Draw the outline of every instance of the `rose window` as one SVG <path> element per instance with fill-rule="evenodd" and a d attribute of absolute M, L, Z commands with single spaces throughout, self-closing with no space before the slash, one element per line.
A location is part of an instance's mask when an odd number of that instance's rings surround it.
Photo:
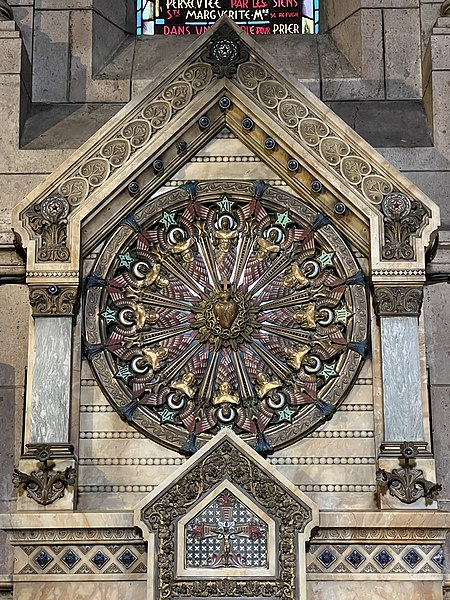
<path fill-rule="evenodd" d="M 267 452 L 304 436 L 331 417 L 351 387 L 366 352 L 367 308 L 363 274 L 349 247 L 329 220 L 298 199 L 261 183 L 192 183 L 149 202 L 123 222 L 104 247 L 87 281 L 86 314 L 86 347 L 94 372 L 110 402 L 123 418 L 146 435 L 170 447 L 193 453 L 204 441 L 225 427 L 232 429 L 260 451 Z"/>

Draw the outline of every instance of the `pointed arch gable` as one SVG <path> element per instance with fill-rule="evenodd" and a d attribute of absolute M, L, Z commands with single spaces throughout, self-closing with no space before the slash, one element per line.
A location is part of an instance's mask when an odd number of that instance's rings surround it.
<path fill-rule="evenodd" d="M 102 225 L 91 240 L 97 240 L 111 229 L 117 221 L 160 187 L 225 125 L 247 146 L 296 191 L 320 210 L 332 215 L 336 201 L 344 202 L 348 211 L 338 225 L 359 250 L 371 256 L 372 269 L 414 268 L 422 273 L 425 265 L 425 250 L 439 223 L 439 209 L 429 198 L 394 168 L 306 88 L 280 72 L 263 50 L 226 17 L 222 17 L 215 25 L 195 42 L 183 58 L 114 117 L 15 208 L 13 222 L 27 252 L 28 273 L 65 272 L 77 282 L 80 256 L 81 227 L 88 229 L 94 215 L 104 213 Z M 140 178 L 140 193 L 133 195 L 126 189 L 129 183 Z M 186 152 L 177 151 L 178 141 L 187 138 L 189 143 Z M 221 56 L 217 50 L 224 41 L 230 52 L 229 56 Z M 220 107 L 219 99 L 226 96 L 231 103 L 231 108 Z M 158 171 L 153 168 L 155 159 L 163 160 L 164 170 Z M 297 161 L 300 168 L 294 171 L 288 168 L 289 160 Z M 243 128 L 243 118 L 251 118 L 252 128 Z M 201 126 L 200 117 L 208 117 L 208 126 Z M 313 181 L 321 183 L 321 191 L 314 191 Z M 267 138 L 273 139 L 274 148 L 266 147 Z"/>

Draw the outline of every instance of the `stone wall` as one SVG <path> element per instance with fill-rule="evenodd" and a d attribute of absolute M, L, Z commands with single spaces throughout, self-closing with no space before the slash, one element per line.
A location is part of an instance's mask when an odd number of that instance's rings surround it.
<path fill-rule="evenodd" d="M 147 85 L 193 42 L 191 38 L 134 39 L 132 32 L 133 11 L 126 0 L 104 1 L 17 0 L 11 2 L 25 48 L 13 23 L 0 23 L 0 109 L 2 116 L 2 140 L 0 144 L 0 283 L 7 283 L 5 276 L 24 277 L 23 258 L 16 252 L 10 217 L 11 209 L 120 108 Z M 329 32 L 319 36 L 266 38 L 258 40 L 283 69 L 318 95 L 441 207 L 443 234 L 433 272 L 449 273 L 450 187 L 450 112 L 449 19 L 442 18 L 433 32 L 441 1 L 404 0 L 376 2 L 369 0 L 325 2 L 325 29 Z M 139 453 L 134 439 L 121 439 L 122 423 L 109 409 L 85 364 L 83 370 L 79 417 L 81 426 L 79 445 L 80 469 L 79 508 L 88 510 L 97 506 L 100 491 L 106 508 L 131 507 L 147 489 L 135 489 L 139 478 L 159 483 L 171 465 L 176 466 L 183 459 L 147 441 L 139 440 Z M 310 458 L 310 462 L 292 462 L 292 453 L 285 451 L 271 460 L 295 479 L 300 465 L 319 489 L 308 489 L 308 483 L 300 484 L 325 508 L 340 502 L 349 485 L 360 487 L 356 508 L 368 509 L 374 506 L 373 489 L 375 448 L 369 432 L 373 430 L 369 369 L 332 423 L 321 429 L 321 446 L 311 450 L 308 438 L 294 452 Z M 27 288 L 19 283 L 0 286 L 0 303 L 3 309 L 0 330 L 0 405 L 3 427 L 0 445 L 0 513 L 14 509 L 15 493 L 10 483 L 11 472 L 20 455 L 29 313 Z M 444 485 L 439 507 L 450 511 L 450 479 L 448 475 L 450 400 L 448 333 L 450 318 L 449 287 L 443 283 L 428 288 L 424 305 L 434 442 L 438 479 Z M 248 177 L 262 178 L 260 166 L 249 154 L 244 157 L 230 151 L 229 156 L 240 156 L 239 169 Z M 174 181 L 173 186 L 196 175 L 200 166 L 207 173 L 207 159 L 192 162 Z M 0 537 L 0 573 L 10 573 L 12 555 L 6 554 Z M 352 450 L 348 452 L 349 436 L 333 434 L 359 430 L 368 434 L 351 440 Z M 105 430 L 118 432 L 118 443 L 101 436 Z M 228 161 L 223 170 L 236 176 L 236 162 Z M 350 469 L 343 461 L 355 456 L 361 461 Z M 358 474 L 351 484 L 348 472 Z M 339 484 L 340 490 L 327 488 Z"/>

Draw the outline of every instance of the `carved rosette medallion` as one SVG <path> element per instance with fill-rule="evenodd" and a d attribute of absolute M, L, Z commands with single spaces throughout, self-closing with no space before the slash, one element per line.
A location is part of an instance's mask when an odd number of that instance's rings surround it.
<path fill-rule="evenodd" d="M 260 183 L 209 183 L 188 185 L 158 198 L 126 219 L 106 245 L 87 281 L 86 316 L 86 349 L 96 375 L 113 407 L 138 430 L 170 447 L 191 452 L 224 427 L 230 428 L 263 453 L 289 444 L 313 430 L 332 415 L 351 387 L 366 352 L 367 307 L 363 276 L 351 251 L 330 222 L 298 199 Z"/>

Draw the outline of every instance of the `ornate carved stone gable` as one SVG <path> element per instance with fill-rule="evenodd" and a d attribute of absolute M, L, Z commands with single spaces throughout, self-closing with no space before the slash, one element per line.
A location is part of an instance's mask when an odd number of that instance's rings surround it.
<path fill-rule="evenodd" d="M 305 544 L 313 527 L 318 524 L 318 514 L 316 505 L 229 430 L 224 430 L 187 461 L 166 484 L 162 484 L 137 506 L 135 513 L 135 524 L 144 531 L 144 536 L 155 550 L 157 560 L 149 563 L 149 581 L 154 580 L 154 598 L 201 597 L 240 597 L 250 596 L 292 599 L 305 599 Z M 194 565 L 191 550 L 192 544 L 201 546 Z"/>
<path fill-rule="evenodd" d="M 438 209 L 430 199 L 391 166 L 308 90 L 295 81 L 283 76 L 262 49 L 227 18 L 223 17 L 191 47 L 187 54 L 175 63 L 171 71 L 158 79 L 114 117 L 16 208 L 14 226 L 28 250 L 28 271 L 78 269 L 79 260 L 80 224 L 85 224 L 107 204 L 115 203 L 112 217 L 84 249 L 87 253 L 117 224 L 117 219 L 124 216 L 116 207 L 125 206 L 131 210 L 156 191 L 225 125 L 248 146 L 297 192 L 305 196 L 315 208 L 331 216 L 340 201 L 340 226 L 355 245 L 366 254 L 371 251 L 373 268 L 393 263 L 424 268 L 424 251 L 439 220 Z M 55 199 L 66 208 L 55 210 Z M 147 176 L 140 175 L 147 166 Z"/>

